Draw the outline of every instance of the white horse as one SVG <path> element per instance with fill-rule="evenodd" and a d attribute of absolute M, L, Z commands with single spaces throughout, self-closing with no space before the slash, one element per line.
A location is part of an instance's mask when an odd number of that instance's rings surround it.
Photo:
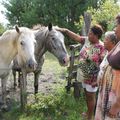
<path fill-rule="evenodd" d="M 36 62 L 34 54 L 34 45 L 36 41 L 35 38 L 34 33 L 29 29 L 25 27 L 20 27 L 19 29 L 16 25 L 15 29 L 11 30 L 7 30 L 0 38 L 0 74 L 2 90 L 2 94 L 3 106 L 6 107 L 6 81 L 8 77 L 10 68 L 10 65 L 15 56 L 18 55 L 18 61 L 19 65 L 23 68 L 26 67 L 30 69 L 34 69 L 36 64 Z"/>

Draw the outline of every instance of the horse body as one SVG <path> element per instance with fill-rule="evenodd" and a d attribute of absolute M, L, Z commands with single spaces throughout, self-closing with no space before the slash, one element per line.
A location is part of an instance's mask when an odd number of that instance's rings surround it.
<path fill-rule="evenodd" d="M 39 76 L 41 72 L 44 61 L 44 55 L 46 51 L 48 51 L 54 55 L 55 56 L 56 56 L 60 64 L 64 66 L 68 64 L 68 56 L 65 46 L 64 41 L 64 37 L 62 33 L 58 31 L 53 27 L 50 25 L 47 27 L 45 27 L 36 31 L 36 30 L 34 31 L 35 33 L 37 43 L 35 49 L 35 56 L 37 63 L 37 68 L 34 72 L 34 85 L 35 91 L 33 92 L 38 93 L 38 82 Z M 16 75 L 15 74 L 15 70 L 16 72 L 17 68 L 14 64 L 13 69 L 13 75 Z M 14 76 L 15 79 L 16 82 L 16 77 Z"/>
<path fill-rule="evenodd" d="M 4 33 L 3 34 L 0 38 L 0 74 L 2 90 L 2 99 L 5 106 L 6 104 L 6 81 L 8 77 L 10 68 L 11 68 L 11 62 L 17 54 L 18 56 L 18 63 L 21 67 L 25 66 L 31 69 L 34 69 L 36 63 L 34 53 L 34 49 L 35 37 L 33 33 L 30 29 L 23 27 L 20 28 L 16 27 L 16 30 L 9 30 Z"/>

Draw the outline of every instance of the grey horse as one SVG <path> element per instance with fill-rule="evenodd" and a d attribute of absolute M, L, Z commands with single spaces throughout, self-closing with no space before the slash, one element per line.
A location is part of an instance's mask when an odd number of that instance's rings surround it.
<path fill-rule="evenodd" d="M 54 26 L 53 27 L 50 23 L 48 27 L 40 27 L 40 28 L 38 27 L 35 31 L 34 29 L 37 43 L 35 49 L 35 54 L 36 60 L 38 64 L 37 63 L 37 68 L 34 72 L 33 70 L 34 76 L 34 90 L 35 94 L 38 93 L 38 82 L 39 76 L 41 72 L 44 61 L 44 55 L 46 51 L 48 51 L 54 55 L 56 58 L 57 56 L 58 62 L 59 60 L 60 65 L 65 66 L 68 64 L 69 59 L 68 55 L 64 42 L 64 37 L 62 33 L 56 30 Z M 18 71 L 20 76 L 20 74 L 21 68 L 18 66 L 16 58 L 13 63 L 14 63 L 12 68 L 14 79 L 14 86 L 16 86 L 16 71 Z M 29 72 L 28 70 L 27 73 Z M 18 78 L 20 78 L 19 76 Z"/>

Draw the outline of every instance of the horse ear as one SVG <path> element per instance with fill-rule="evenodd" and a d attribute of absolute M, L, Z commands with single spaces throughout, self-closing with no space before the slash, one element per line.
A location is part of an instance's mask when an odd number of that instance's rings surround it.
<path fill-rule="evenodd" d="M 52 23 L 49 23 L 49 24 L 48 28 L 50 32 L 52 29 Z"/>
<path fill-rule="evenodd" d="M 18 33 L 20 33 L 19 27 L 16 25 L 15 28 Z"/>

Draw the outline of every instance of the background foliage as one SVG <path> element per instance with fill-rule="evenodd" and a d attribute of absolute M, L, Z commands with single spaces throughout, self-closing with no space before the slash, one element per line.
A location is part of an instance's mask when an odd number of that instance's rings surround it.
<path fill-rule="evenodd" d="M 75 32 L 80 34 L 81 28 L 81 27 L 83 24 L 83 19 L 81 19 L 84 13 L 84 12 L 89 11 L 92 15 L 93 23 L 96 22 L 100 22 L 104 20 L 107 21 L 107 24 L 113 24 L 113 21 L 114 17 L 120 10 L 119 6 L 116 4 L 117 0 L 63 0 L 65 1 L 57 0 L 13 0 L 7 0 L 2 3 L 7 10 L 5 13 L 5 15 L 9 21 L 10 22 L 9 26 L 13 26 L 16 24 L 18 24 L 20 26 L 24 26 L 31 27 L 34 25 L 39 24 L 48 25 L 50 22 L 61 27 L 65 27 Z M 66 44 L 70 44 L 74 42 L 71 40 L 66 40 Z M 110 27 L 109 27 L 110 29 L 112 28 Z"/>
<path fill-rule="evenodd" d="M 1 24 L 0 25 L 0 35 L 2 35 L 2 33 L 6 30 L 4 26 Z"/>

